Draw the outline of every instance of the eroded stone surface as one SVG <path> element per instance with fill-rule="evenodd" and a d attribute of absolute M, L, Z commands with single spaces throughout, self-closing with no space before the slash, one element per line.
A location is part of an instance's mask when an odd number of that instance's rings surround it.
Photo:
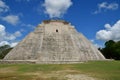
<path fill-rule="evenodd" d="M 93 46 L 91 42 L 86 39 L 82 34 L 77 32 L 72 26 L 71 24 L 64 21 L 56 20 L 52 20 L 48 21 L 45 21 L 38 25 L 35 30 L 28 35 L 9 53 L 5 56 L 4 60 L 37 60 L 38 63 L 42 61 L 44 62 L 51 61 L 56 61 L 60 62 L 69 61 L 74 62 L 92 60 L 103 60 L 105 59 L 103 55 L 98 51 L 96 47 Z"/>

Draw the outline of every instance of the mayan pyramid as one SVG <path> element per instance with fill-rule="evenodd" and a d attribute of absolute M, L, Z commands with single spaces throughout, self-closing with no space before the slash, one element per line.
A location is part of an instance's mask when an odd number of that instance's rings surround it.
<path fill-rule="evenodd" d="M 61 20 L 46 20 L 44 21 L 36 27 L 36 29 L 25 37 L 18 45 L 5 56 L 4 60 L 35 60 L 39 62 L 74 62 L 78 62 L 92 60 L 103 60 L 105 59 L 103 55 L 99 52 L 97 48 L 93 46 L 93 44 L 85 37 L 80 33 L 76 31 L 76 29 L 69 23 L 65 21 Z"/>

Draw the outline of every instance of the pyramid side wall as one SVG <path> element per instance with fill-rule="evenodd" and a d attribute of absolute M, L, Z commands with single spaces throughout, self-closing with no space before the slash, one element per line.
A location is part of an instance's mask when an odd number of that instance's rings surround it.
<path fill-rule="evenodd" d="M 32 32 L 27 36 L 11 51 L 6 55 L 4 59 L 7 60 L 35 60 L 47 62 L 52 61 L 78 61 L 95 60 L 103 60 L 105 59 L 103 55 L 93 46 L 91 42 L 80 33 L 78 33 L 70 24 L 66 25 L 62 23 L 56 22 L 51 22 L 53 23 L 39 25 L 34 32 Z"/>
<path fill-rule="evenodd" d="M 77 44 L 78 45 L 79 51 L 85 55 L 83 56 L 84 58 L 86 58 L 87 60 L 104 60 L 106 58 L 102 55 L 102 53 L 99 52 L 99 50 L 86 37 L 79 33 L 78 33 L 76 35 L 77 38 L 77 37 L 79 42 Z M 85 57 L 84 56 L 85 56 Z"/>
<path fill-rule="evenodd" d="M 41 43 L 40 43 L 42 39 L 41 40 L 42 36 L 42 32 L 39 36 L 37 33 L 33 32 L 32 32 L 27 36 L 15 47 L 6 55 L 4 59 L 7 60 L 33 60 L 37 59 L 37 56 L 36 51 L 39 49 L 37 48 L 41 46 Z"/>

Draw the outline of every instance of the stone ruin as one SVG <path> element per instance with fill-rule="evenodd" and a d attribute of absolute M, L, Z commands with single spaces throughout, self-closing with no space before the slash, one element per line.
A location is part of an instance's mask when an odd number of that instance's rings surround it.
<path fill-rule="evenodd" d="M 104 56 L 100 53 L 96 47 L 82 34 L 76 31 L 76 29 L 68 22 L 61 20 L 46 20 L 44 21 L 36 27 L 36 29 L 25 37 L 18 45 L 7 54 L 3 60 L 6 61 L 19 61 L 17 62 L 26 61 L 32 61 L 36 63 L 75 63 L 92 60 L 105 60 Z"/>

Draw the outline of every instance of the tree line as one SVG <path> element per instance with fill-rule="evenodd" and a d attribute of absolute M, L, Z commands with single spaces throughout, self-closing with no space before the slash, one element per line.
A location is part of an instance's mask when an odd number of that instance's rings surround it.
<path fill-rule="evenodd" d="M 99 49 L 104 56 L 108 59 L 111 59 L 120 60 L 120 41 L 114 42 L 116 41 L 110 40 L 106 42 L 105 43 L 105 47 L 103 48 L 99 48 Z"/>

